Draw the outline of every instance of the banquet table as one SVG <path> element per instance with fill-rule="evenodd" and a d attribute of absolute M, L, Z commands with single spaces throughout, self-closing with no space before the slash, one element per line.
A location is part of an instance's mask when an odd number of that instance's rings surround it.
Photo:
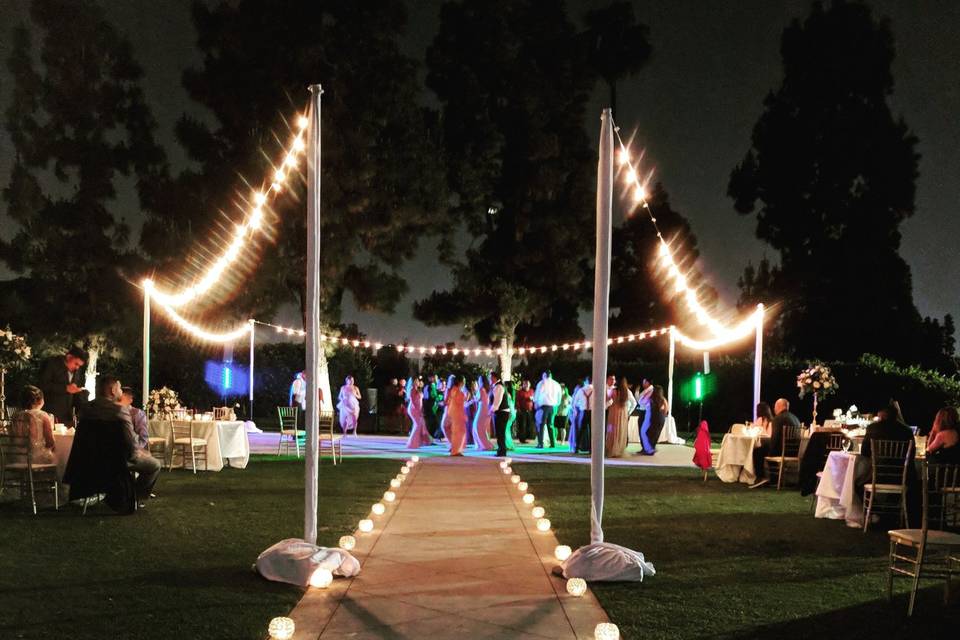
<path fill-rule="evenodd" d="M 220 471 L 225 466 L 236 468 L 245 468 L 249 460 L 250 451 L 246 425 L 243 421 L 175 421 L 179 424 L 193 425 L 194 437 L 207 440 L 207 460 L 206 471 Z M 174 420 L 150 420 L 148 424 L 148 432 L 150 436 L 167 438 L 167 463 L 172 453 Z M 188 455 L 184 466 L 191 469 L 191 463 Z M 204 470 L 204 465 L 198 464 L 198 470 Z"/>
<path fill-rule="evenodd" d="M 715 469 L 716 475 L 721 481 L 729 483 L 738 482 L 752 484 L 756 481 L 756 472 L 753 461 L 753 451 L 761 442 L 762 436 L 738 435 L 727 433 L 723 438 Z"/>
<path fill-rule="evenodd" d="M 75 430 L 71 429 L 64 433 L 54 432 L 55 452 L 57 467 L 57 479 L 62 480 L 64 473 L 72 449 Z"/>
<path fill-rule="evenodd" d="M 859 468 L 869 461 L 855 453 L 843 451 L 831 451 L 828 456 L 816 492 L 817 500 L 815 518 L 844 519 L 849 527 L 861 527 L 863 523 L 863 507 L 861 497 L 856 490 L 855 483 Z"/>

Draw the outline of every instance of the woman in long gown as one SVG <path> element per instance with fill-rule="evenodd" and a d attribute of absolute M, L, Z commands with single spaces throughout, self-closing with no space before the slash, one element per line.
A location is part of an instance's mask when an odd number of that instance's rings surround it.
<path fill-rule="evenodd" d="M 360 406 L 359 402 L 361 397 L 359 389 L 355 386 L 353 376 L 346 376 L 344 384 L 339 391 L 338 402 L 339 420 L 342 431 L 345 434 L 352 430 L 355 436 L 358 422 L 360 410 Z"/>
<path fill-rule="evenodd" d="M 642 434 L 642 440 L 644 447 L 643 454 L 652 455 L 656 452 L 656 446 L 665 423 L 665 420 L 668 413 L 668 408 L 664 393 L 662 386 L 658 385 L 654 387 L 654 391 L 650 398 L 650 409 L 648 413 L 648 421 L 647 428 Z"/>
<path fill-rule="evenodd" d="M 31 385 L 26 385 L 23 390 L 20 398 L 23 409 L 17 412 L 11 420 L 10 429 L 13 436 L 28 437 L 31 463 L 35 465 L 56 463 L 55 444 L 53 432 L 54 424 L 53 417 L 42 410 L 44 403 L 44 396 L 40 389 Z M 25 463 L 26 460 L 7 460 L 8 463 Z"/>
<path fill-rule="evenodd" d="M 452 385 L 448 385 L 447 396 L 447 434 L 450 445 L 450 456 L 462 456 L 466 437 L 465 395 L 463 389 L 463 378 L 458 376 L 453 379 Z"/>
<path fill-rule="evenodd" d="M 474 396 L 476 410 L 472 426 L 473 443 L 478 451 L 487 451 L 496 448 L 489 438 L 491 418 L 490 405 L 490 392 L 487 386 L 485 376 L 480 376 L 477 385 L 477 390 Z"/>
<path fill-rule="evenodd" d="M 412 449 L 433 444 L 433 439 L 427 428 L 423 412 L 422 381 L 417 378 L 411 377 L 407 383 L 406 394 L 408 399 L 407 413 L 412 422 L 411 431 L 405 448 Z"/>
<path fill-rule="evenodd" d="M 626 377 L 620 379 L 617 385 L 610 393 L 611 403 L 607 411 L 607 420 L 605 444 L 605 455 L 610 458 L 621 457 L 624 453 L 627 445 L 628 435 L 628 418 L 637 404 L 631 392 Z"/>
<path fill-rule="evenodd" d="M 449 393 L 453 386 L 456 379 L 455 375 L 451 374 L 445 384 L 442 379 L 438 385 L 438 391 L 440 391 L 441 398 L 438 406 L 442 408 L 440 423 L 440 431 L 444 440 L 446 440 L 450 447 L 450 438 L 449 415 Z"/>

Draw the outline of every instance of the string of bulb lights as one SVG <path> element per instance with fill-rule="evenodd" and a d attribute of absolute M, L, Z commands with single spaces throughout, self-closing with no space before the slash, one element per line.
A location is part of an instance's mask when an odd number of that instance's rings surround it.
<path fill-rule="evenodd" d="M 200 340 L 217 343 L 230 343 L 247 335 L 255 324 L 271 327 L 281 334 L 305 336 L 305 331 L 250 319 L 235 328 L 220 332 L 211 331 L 187 319 L 177 309 L 204 296 L 218 283 L 225 272 L 237 259 L 254 233 L 262 229 L 264 207 L 281 192 L 286 181 L 299 166 L 300 157 L 305 150 L 305 133 L 309 120 L 301 113 L 296 119 L 297 131 L 279 163 L 275 166 L 269 188 L 254 192 L 244 223 L 237 226 L 233 240 L 198 279 L 178 291 L 173 292 L 163 291 L 149 278 L 142 282 L 146 295 L 162 309 L 178 328 Z M 762 317 L 762 307 L 731 328 L 712 316 L 701 303 L 697 292 L 679 266 L 668 243 L 661 233 L 647 196 L 647 191 L 618 127 L 614 126 L 619 148 L 618 158 L 634 203 L 645 210 L 658 238 L 658 258 L 669 277 L 677 294 L 681 295 L 696 320 L 710 331 L 712 338 L 700 340 L 688 336 L 673 326 L 608 338 L 608 346 L 632 343 L 671 333 L 677 342 L 691 349 L 708 351 L 742 339 L 756 330 L 758 317 Z M 390 343 L 400 353 L 442 355 L 502 356 L 504 351 L 500 347 L 411 345 L 395 341 Z M 518 347 L 512 351 L 517 355 L 583 350 L 592 348 L 590 340 L 564 343 Z M 320 334 L 319 339 L 323 343 L 379 350 L 385 342 Z"/>

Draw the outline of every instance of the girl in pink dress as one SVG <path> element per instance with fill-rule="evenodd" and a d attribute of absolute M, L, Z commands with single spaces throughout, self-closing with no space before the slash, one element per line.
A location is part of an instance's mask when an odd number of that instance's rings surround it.
<path fill-rule="evenodd" d="M 473 441 L 478 451 L 487 451 L 495 448 L 489 437 L 491 420 L 490 405 L 490 392 L 486 385 L 486 379 L 482 375 L 478 380 L 478 388 L 475 396 L 476 410 L 472 426 Z"/>
<path fill-rule="evenodd" d="M 405 448 L 412 449 L 433 444 L 433 440 L 425 424 L 422 405 L 423 400 L 422 387 L 422 380 L 411 377 L 407 384 L 406 391 L 408 402 L 407 413 L 412 422 L 411 431 Z"/>
<path fill-rule="evenodd" d="M 454 380 L 453 385 L 447 390 L 447 433 L 450 444 L 450 456 L 462 456 L 465 444 L 466 434 L 465 395 L 463 391 L 463 385 L 464 379 L 458 375 Z"/>

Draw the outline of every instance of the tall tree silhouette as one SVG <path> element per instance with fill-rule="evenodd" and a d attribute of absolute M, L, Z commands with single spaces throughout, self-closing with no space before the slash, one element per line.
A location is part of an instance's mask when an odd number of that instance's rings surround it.
<path fill-rule="evenodd" d="M 652 48 L 648 40 L 649 32 L 648 26 L 637 22 L 632 3 L 619 1 L 611 3 L 605 7 L 587 12 L 584 17 L 586 28 L 580 36 L 590 67 L 607 84 L 609 91 L 609 104 L 615 115 L 617 104 L 617 83 L 626 77 L 634 75 L 644 66 L 651 56 Z"/>
<path fill-rule="evenodd" d="M 464 223 L 473 240 L 462 260 L 453 260 L 453 286 L 415 304 L 415 316 L 429 324 L 458 323 L 479 340 L 503 339 L 512 344 L 519 328 L 553 326 L 562 319 L 562 330 L 577 332 L 576 316 L 589 257 L 593 247 L 594 157 L 583 129 L 585 103 L 593 80 L 574 47 L 575 31 L 560 3 L 466 0 L 442 6 L 440 31 L 428 51 L 428 86 L 436 92 L 443 106 L 444 140 L 448 156 L 447 178 L 458 203 L 451 211 L 450 227 Z"/>
<path fill-rule="evenodd" d="M 888 101 L 894 85 L 891 69 L 895 46 L 887 19 L 876 20 L 866 5 L 835 1 L 827 8 L 816 2 L 805 21 L 794 21 L 783 33 L 781 43 L 784 77 L 781 86 L 764 100 L 764 111 L 753 131 L 752 147 L 731 175 L 728 191 L 739 213 L 757 215 L 756 235 L 779 252 L 780 261 L 773 286 L 784 303 L 782 315 L 784 345 L 805 357 L 854 359 L 866 350 L 909 362 L 934 357 L 940 346 L 925 338 L 921 318 L 913 302 L 910 269 L 900 255 L 900 224 L 914 213 L 915 182 L 918 174 L 917 140 L 902 119 L 893 117 Z"/>
<path fill-rule="evenodd" d="M 12 99 L 4 118 L 12 139 L 15 160 L 10 180 L 2 195 L 16 229 L 9 241 L 0 240 L 0 259 L 19 277 L 13 284 L 19 295 L 3 296 L 2 315 L 58 344 L 83 340 L 92 351 L 87 373 L 95 376 L 97 355 L 103 347 L 124 344 L 138 321 L 135 290 L 126 279 L 137 275 L 137 257 L 129 241 L 130 229 L 125 218 L 138 203 L 117 200 L 119 180 L 134 179 L 141 208 L 155 207 L 154 177 L 165 173 L 165 156 L 152 137 L 155 124 L 139 86 L 143 73 L 133 56 L 130 44 L 107 20 L 99 3 L 67 0 L 34 0 L 30 6 L 31 27 L 16 27 L 8 67 L 13 79 Z M 40 36 L 37 49 L 31 33 Z"/>

